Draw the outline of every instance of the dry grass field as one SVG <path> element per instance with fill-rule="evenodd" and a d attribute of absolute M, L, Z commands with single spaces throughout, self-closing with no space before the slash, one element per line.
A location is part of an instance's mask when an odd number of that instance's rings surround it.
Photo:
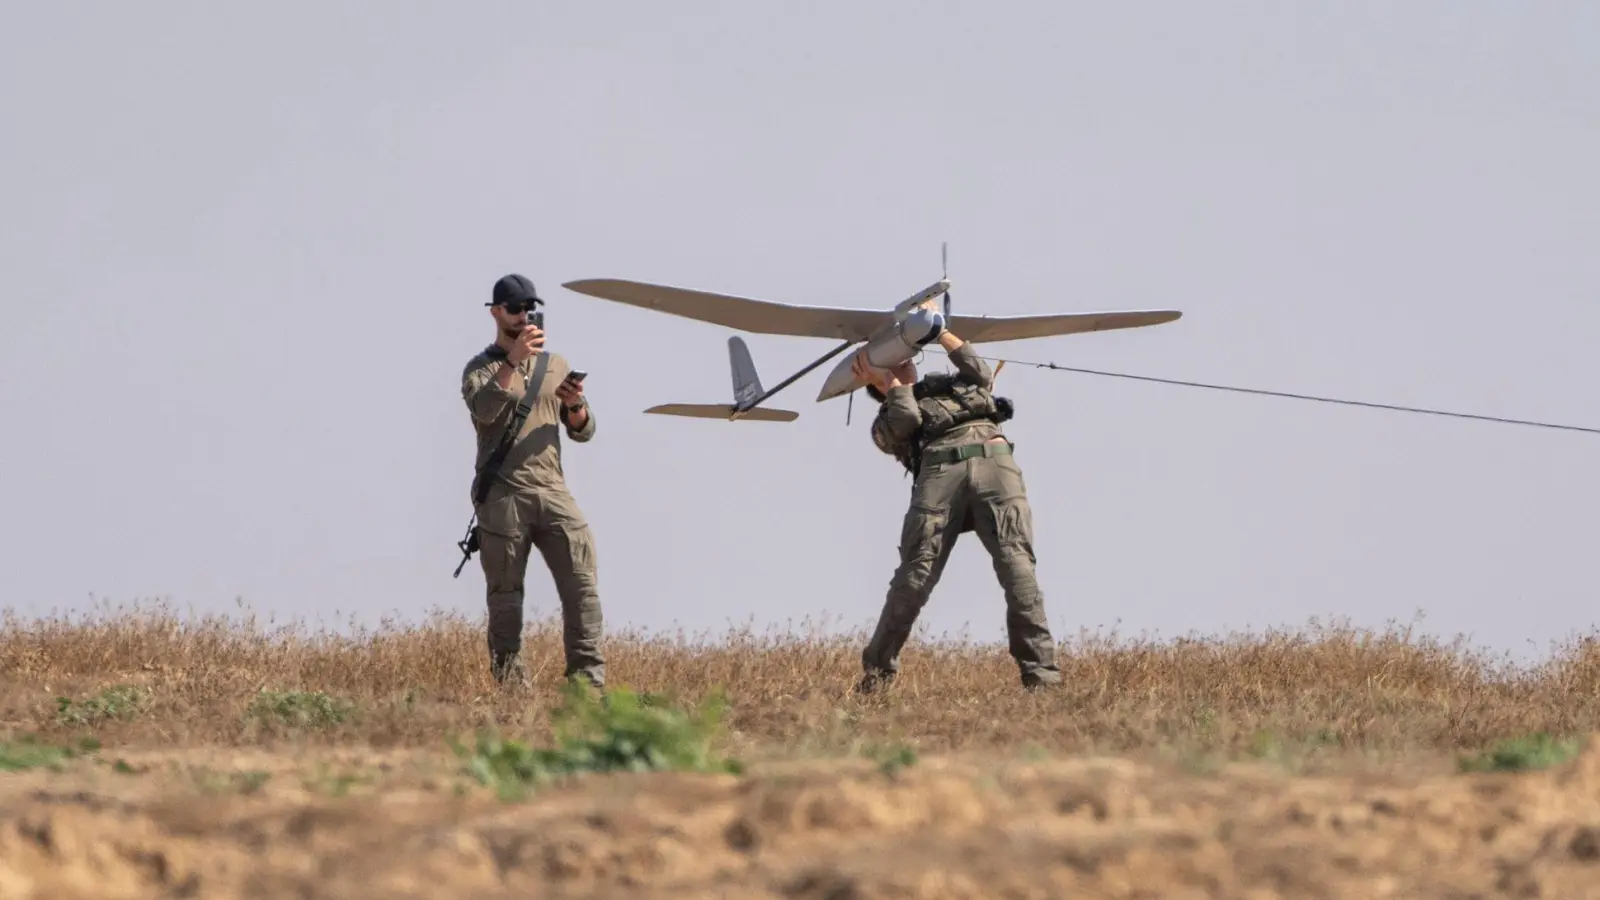
<path fill-rule="evenodd" d="M 1185 640 L 1063 639 L 1063 689 L 1026 695 L 1003 648 L 952 640 L 914 640 L 898 686 L 884 697 L 851 697 L 861 637 L 792 632 L 660 637 L 613 632 L 607 641 L 611 698 L 606 704 L 561 692 L 558 622 L 531 625 L 525 651 L 535 690 L 503 693 L 488 678 L 480 623 L 453 617 L 342 635 L 260 626 L 251 619 L 188 620 L 160 608 L 111 610 L 82 619 L 6 620 L 0 635 L 0 897 L 479 897 L 1036 898 L 1600 897 L 1600 745 L 1585 747 L 1600 718 L 1600 644 L 1580 639 L 1532 668 L 1395 629 L 1374 633 L 1339 627 Z"/>

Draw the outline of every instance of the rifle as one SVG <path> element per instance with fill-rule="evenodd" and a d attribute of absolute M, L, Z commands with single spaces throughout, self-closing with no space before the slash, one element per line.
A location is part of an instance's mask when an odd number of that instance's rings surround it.
<path fill-rule="evenodd" d="M 465 536 L 457 545 L 463 556 L 452 577 L 457 577 L 475 552 L 480 548 L 480 528 L 476 521 L 476 508 L 484 502 L 492 484 L 492 474 L 497 474 L 498 470 L 514 444 L 533 405 L 538 399 L 539 391 L 548 366 L 548 352 L 542 351 L 537 354 L 534 372 L 526 387 L 522 398 L 518 403 L 497 446 L 477 473 L 473 501 L 474 511 Z"/>

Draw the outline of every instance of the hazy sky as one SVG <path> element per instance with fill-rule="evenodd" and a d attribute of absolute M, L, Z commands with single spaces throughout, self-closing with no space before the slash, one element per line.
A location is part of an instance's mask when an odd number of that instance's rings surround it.
<path fill-rule="evenodd" d="M 730 399 L 725 328 L 612 304 L 559 288 L 576 277 L 632 277 L 800 303 L 883 308 L 936 279 L 946 239 L 957 310 L 979 314 L 1178 307 L 1182 320 L 1153 328 L 981 346 L 1020 359 L 1600 426 L 1600 52 L 1600 6 L 1578 3 L 845 3 L 395 3 L 7 3 L 0 13 L 0 270 L 5 276 L 1 603 L 27 613 L 164 597 L 181 606 L 339 620 L 483 608 L 478 562 L 451 580 L 468 517 L 473 438 L 458 386 L 463 363 L 494 337 L 484 303 L 497 276 L 522 271 L 547 295 L 550 346 L 590 373 L 597 439 L 565 446 L 569 483 L 595 530 L 607 627 L 711 629 L 818 617 L 848 628 L 875 620 L 892 571 L 910 480 L 869 441 L 869 403 L 813 402 L 824 373 L 813 373 L 772 401 L 802 414 L 790 425 L 643 416 L 648 405 Z M 1034 505 L 1040 580 L 1058 637 L 1115 623 L 1126 633 L 1299 626 L 1313 615 L 1376 625 L 1423 610 L 1428 630 L 1522 653 L 1595 623 L 1591 553 L 1600 524 L 1600 437 L 1006 367 L 999 382 L 1019 412 L 1009 427 Z M 923 616 L 930 629 L 1000 639 L 1004 602 L 980 542 L 965 535 Z M 746 336 L 769 386 L 831 347 L 825 339 Z M 536 560 L 529 572 L 530 615 L 556 608 L 549 576 Z"/>

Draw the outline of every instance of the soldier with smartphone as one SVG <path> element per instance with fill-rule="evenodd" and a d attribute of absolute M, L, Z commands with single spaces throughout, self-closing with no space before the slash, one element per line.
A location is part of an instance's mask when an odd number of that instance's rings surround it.
<path fill-rule="evenodd" d="M 597 688 L 604 688 L 604 660 L 600 649 L 603 621 L 597 586 L 597 564 L 592 531 L 565 482 L 561 459 L 561 432 L 578 444 L 590 441 L 595 433 L 595 419 L 582 386 L 586 373 L 572 369 L 564 356 L 546 349 L 542 305 L 531 282 L 520 274 L 508 274 L 496 282 L 488 305 L 496 330 L 496 340 L 466 363 L 460 387 L 477 435 L 477 472 L 472 485 L 476 523 L 476 540 L 486 581 L 490 670 L 496 681 L 526 686 L 529 677 L 521 659 L 525 574 L 531 553 L 537 549 L 551 573 L 561 605 L 567 677 L 583 677 Z M 513 435 L 507 430 L 521 416 Z"/>

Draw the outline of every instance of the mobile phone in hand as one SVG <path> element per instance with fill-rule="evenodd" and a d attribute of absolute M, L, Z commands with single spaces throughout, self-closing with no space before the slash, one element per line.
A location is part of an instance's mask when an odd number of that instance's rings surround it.
<path fill-rule="evenodd" d="M 527 325 L 538 328 L 542 331 L 544 328 L 544 314 L 541 309 L 536 311 L 529 311 L 527 315 Z"/>
<path fill-rule="evenodd" d="M 571 370 L 568 375 L 566 380 L 576 383 L 582 382 L 586 377 L 588 373 L 582 370 Z"/>

